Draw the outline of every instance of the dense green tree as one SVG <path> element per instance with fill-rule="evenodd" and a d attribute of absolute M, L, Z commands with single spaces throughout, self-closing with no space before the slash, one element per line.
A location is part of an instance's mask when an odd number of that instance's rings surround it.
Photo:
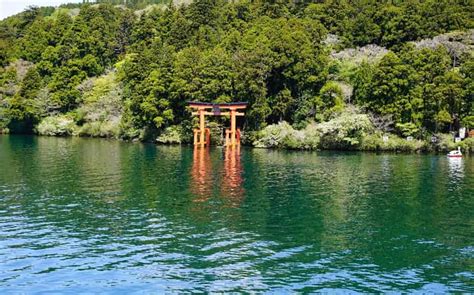
<path fill-rule="evenodd" d="M 465 110 L 466 106 L 463 95 L 464 95 L 464 91 L 462 85 L 463 80 L 461 74 L 456 70 L 452 70 L 447 72 L 442 76 L 438 77 L 436 80 L 436 86 L 434 93 L 435 98 L 438 103 L 438 107 L 439 111 L 436 118 L 437 118 L 436 123 L 447 123 L 447 117 L 451 118 L 451 121 L 456 118 L 459 118 L 460 114 L 464 113 L 463 110 Z"/>
<path fill-rule="evenodd" d="M 349 43 L 350 44 L 361 46 L 378 42 L 381 34 L 381 30 L 378 24 L 374 20 L 374 18 L 369 15 L 368 16 L 366 11 L 360 12 L 356 15 L 349 34 L 346 32 L 344 33 L 344 37 L 350 40 Z"/>
<path fill-rule="evenodd" d="M 472 56 L 461 66 L 460 71 L 464 77 L 463 84 L 463 88 L 465 92 L 464 98 L 466 107 L 465 114 L 467 116 L 474 116 L 474 57 Z"/>
<path fill-rule="evenodd" d="M 127 52 L 128 48 L 131 44 L 131 36 L 133 29 L 135 21 L 135 16 L 131 10 L 125 10 L 124 13 L 119 15 L 120 19 L 117 31 L 115 32 L 117 41 L 116 44 L 115 53 L 119 55 L 123 55 Z"/>
<path fill-rule="evenodd" d="M 84 103 L 83 98 L 94 78 L 116 70 L 123 107 L 122 123 L 134 136 L 144 130 L 151 133 L 159 133 L 171 125 L 191 125 L 186 107 L 187 100 L 199 100 L 213 102 L 249 101 L 249 107 L 244 125 L 247 130 L 257 130 L 281 120 L 302 127 L 309 122 L 327 120 L 345 105 L 340 80 L 350 83 L 354 89 L 350 101 L 366 110 L 382 116 L 391 114 L 400 131 L 412 126 L 418 130 L 425 128 L 431 131 L 446 130 L 455 122 L 473 115 L 473 95 L 474 91 L 472 54 L 466 50 L 456 55 L 456 62 L 452 60 L 453 52 L 442 48 L 416 49 L 410 42 L 447 32 L 474 28 L 472 1 L 455 0 L 364 1 L 344 0 L 299 1 L 289 0 L 248 0 L 236 1 L 214 0 L 196 0 L 186 5 L 175 6 L 160 0 L 129 0 L 124 6 L 121 0 L 103 0 L 100 5 L 72 4 L 55 9 L 31 7 L 21 14 L 0 21 L 0 66 L 2 70 L 0 82 L 0 113 L 10 116 L 3 121 L 29 130 L 45 114 L 39 105 L 48 104 L 51 112 L 74 113 Z M 330 63 L 330 50 L 375 44 L 387 47 L 391 51 L 380 60 L 354 61 L 350 71 L 344 74 Z M 21 59 L 34 63 L 33 68 L 16 69 L 16 78 L 9 79 L 11 63 Z M 339 41 L 326 45 L 327 33 L 336 34 Z"/>
<path fill-rule="evenodd" d="M 41 59 L 41 55 L 42 53 L 50 43 L 51 36 L 49 32 L 49 24 L 43 20 L 39 19 L 32 24 L 26 31 L 25 36 L 20 40 L 21 46 L 21 51 L 22 53 L 20 57 L 26 60 L 34 62 L 39 62 Z"/>
<path fill-rule="evenodd" d="M 405 122 L 409 122 L 411 109 L 409 92 L 412 81 L 412 76 L 414 72 L 413 68 L 403 63 L 397 55 L 393 53 L 388 53 L 381 61 L 375 71 L 373 78 L 371 87 L 372 91 L 363 103 L 370 110 L 379 113 L 383 115 L 388 114 L 393 114 L 396 121 Z"/>
<path fill-rule="evenodd" d="M 5 115 L 9 118 L 10 123 L 8 127 L 14 132 L 23 132 L 31 131 L 39 119 L 40 110 L 36 109 L 34 102 L 38 93 L 38 92 L 42 85 L 42 81 L 40 75 L 35 67 L 31 67 L 26 73 L 20 86 L 20 90 L 15 95 L 9 102 L 8 109 Z"/>
<path fill-rule="evenodd" d="M 196 29 L 202 26 L 208 26 L 215 27 L 219 25 L 221 11 L 225 1 L 219 0 L 197 0 L 192 2 L 187 10 L 187 19 L 191 20 L 191 24 L 192 28 Z"/>
<path fill-rule="evenodd" d="M 342 90 L 338 84 L 333 81 L 330 81 L 321 88 L 319 96 L 319 100 L 320 104 L 319 109 L 319 113 L 323 115 L 326 119 L 332 114 L 339 112 L 343 110 L 344 102 Z"/>

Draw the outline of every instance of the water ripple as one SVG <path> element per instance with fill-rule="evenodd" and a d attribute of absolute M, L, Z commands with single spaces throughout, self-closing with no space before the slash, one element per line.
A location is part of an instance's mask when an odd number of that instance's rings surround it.
<path fill-rule="evenodd" d="M 473 251 L 474 167 L 471 157 L 453 164 L 444 157 L 413 155 L 384 155 L 353 153 L 303 153 L 242 149 L 241 155 L 217 149 L 197 154 L 190 148 L 147 145 L 84 139 L 5 137 L 0 140 L 0 167 L 10 167 L 0 170 L 0 292 L 5 293 L 57 292 L 92 293 L 135 293 L 242 292 L 246 293 L 377 292 L 418 292 L 422 293 L 473 292 Z"/>

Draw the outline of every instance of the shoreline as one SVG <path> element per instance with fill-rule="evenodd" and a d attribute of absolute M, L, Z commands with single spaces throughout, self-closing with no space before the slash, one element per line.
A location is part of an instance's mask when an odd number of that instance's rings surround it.
<path fill-rule="evenodd" d="M 257 147 L 243 142 L 242 147 L 263 150 L 281 151 L 304 152 L 356 152 L 373 153 L 396 154 L 404 154 L 445 155 L 453 149 L 440 149 L 430 143 L 429 143 L 430 149 L 403 150 L 401 149 L 363 149 L 359 148 L 345 149 L 326 149 L 322 148 L 314 149 L 294 148 L 276 147 Z M 170 146 L 168 147 L 177 146 L 194 147 L 192 143 L 162 143 L 154 141 L 143 141 L 136 139 L 131 140 L 111 137 L 97 137 L 87 136 L 67 135 L 55 136 L 35 134 L 35 133 L 0 133 L 0 136 L 21 136 L 55 138 L 70 138 L 93 139 L 98 139 L 110 141 L 114 141 L 128 143 L 138 143 L 159 146 Z M 464 156 L 472 156 L 474 152 L 467 149 L 461 149 Z M 221 145 L 212 145 L 208 148 L 225 148 Z M 427 144 L 428 142 L 423 142 Z"/>

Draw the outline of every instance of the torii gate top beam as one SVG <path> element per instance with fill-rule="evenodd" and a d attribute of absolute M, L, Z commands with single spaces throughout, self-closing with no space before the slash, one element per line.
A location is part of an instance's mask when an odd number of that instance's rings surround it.
<path fill-rule="evenodd" d="M 215 108 L 226 109 L 235 109 L 233 110 L 240 109 L 245 109 L 249 103 L 245 102 L 241 102 L 223 103 L 217 103 L 197 102 L 188 102 L 188 103 L 191 108 L 200 109 L 211 109 Z"/>

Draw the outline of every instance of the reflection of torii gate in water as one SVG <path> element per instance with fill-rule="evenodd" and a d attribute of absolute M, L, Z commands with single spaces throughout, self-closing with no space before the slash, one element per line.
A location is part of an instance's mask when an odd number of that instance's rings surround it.
<path fill-rule="evenodd" d="M 240 145 L 240 130 L 236 126 L 236 116 L 244 116 L 244 113 L 237 111 L 239 110 L 243 110 L 247 107 L 247 103 L 245 102 L 223 103 L 219 104 L 200 102 L 189 102 L 189 106 L 196 111 L 191 114 L 199 116 L 199 129 L 194 129 L 194 145 L 202 147 L 210 145 L 210 129 L 205 127 L 205 115 L 222 116 L 230 116 L 231 124 L 230 129 L 226 129 L 226 137 L 225 146 L 236 146 Z M 220 110 L 229 110 L 224 112 Z"/>
<path fill-rule="evenodd" d="M 190 190 L 195 195 L 194 202 L 201 203 L 206 202 L 213 197 L 215 186 L 220 187 L 220 197 L 224 197 L 226 206 L 237 207 L 241 204 L 245 194 L 245 190 L 243 186 L 243 179 L 242 175 L 243 171 L 240 154 L 240 146 L 237 145 L 235 148 L 226 148 L 224 155 L 224 164 L 212 162 L 210 150 L 206 148 L 194 148 L 193 159 L 191 174 L 191 185 Z M 213 171 L 216 171 L 223 176 L 215 179 Z"/>

